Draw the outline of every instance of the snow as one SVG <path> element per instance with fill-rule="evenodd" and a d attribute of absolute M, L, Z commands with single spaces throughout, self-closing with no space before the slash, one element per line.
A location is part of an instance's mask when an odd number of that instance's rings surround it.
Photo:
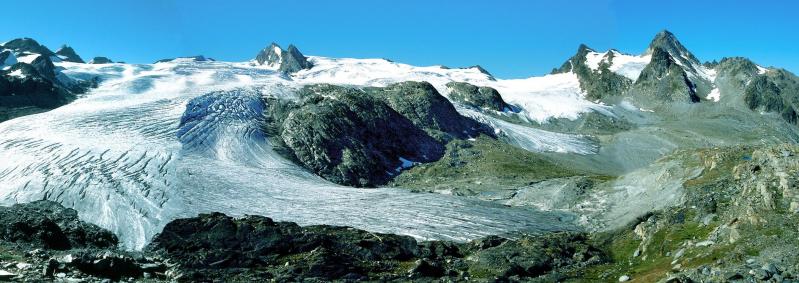
<path fill-rule="evenodd" d="M 586 55 L 586 62 L 585 62 L 588 67 L 593 70 L 597 70 L 598 69 L 601 62 L 606 61 L 605 58 L 607 54 L 607 52 L 602 53 L 594 52 L 588 52 Z"/>
<path fill-rule="evenodd" d="M 613 64 L 608 68 L 613 72 L 621 75 L 635 81 L 638 77 L 645 67 L 651 60 L 651 55 L 647 55 L 635 56 L 624 54 L 615 51 L 611 51 L 614 52 Z"/>
<path fill-rule="evenodd" d="M 580 113 L 603 107 L 583 99 L 574 75 L 565 74 L 520 80 L 493 80 L 473 69 L 444 69 L 437 66 L 418 67 L 376 59 L 339 59 L 312 57 L 315 67 L 289 77 L 247 62 L 174 62 L 140 65 L 114 63 L 98 65 L 57 62 L 64 74 L 74 79 L 102 78 L 99 86 L 72 103 L 48 112 L 13 119 L 0 124 L 0 205 L 44 199 L 54 200 L 77 210 L 81 218 L 115 232 L 126 248 L 141 249 L 168 221 L 213 211 L 234 215 L 265 215 L 279 221 L 292 221 L 303 225 L 324 224 L 349 226 L 376 232 L 410 235 L 420 239 L 442 239 L 463 241 L 489 235 L 520 231 L 576 230 L 569 214 L 512 208 L 460 197 L 435 194 L 417 194 L 403 188 L 358 189 L 332 184 L 284 158 L 271 147 L 255 117 L 262 111 L 261 94 L 292 99 L 296 87 L 317 82 L 364 85 L 382 85 L 403 80 L 425 80 L 442 90 L 447 82 L 456 80 L 497 87 L 510 102 L 519 102 L 531 118 L 575 117 Z M 508 133 L 519 146 L 530 150 L 589 153 L 596 150 L 596 145 L 584 137 L 543 131 L 494 119 L 496 131 Z M 205 109 L 182 125 L 181 120 L 189 102 Z M 400 159 L 404 167 L 412 161 Z"/>
<path fill-rule="evenodd" d="M 25 78 L 26 76 L 27 75 L 23 74 L 21 69 L 18 69 L 8 74 L 9 76 L 21 78 Z"/>
<path fill-rule="evenodd" d="M 598 70 L 601 63 L 608 61 L 609 53 L 613 54 L 612 64 L 609 66 L 609 70 L 613 72 L 628 78 L 634 81 L 636 80 L 644 68 L 651 60 L 651 55 L 647 55 L 635 56 L 621 53 L 613 50 L 601 53 L 595 52 L 588 52 L 586 55 L 586 60 L 585 64 L 592 70 Z"/>
<path fill-rule="evenodd" d="M 708 96 L 705 98 L 709 100 L 713 100 L 714 102 L 718 102 L 720 99 L 720 92 L 719 88 L 715 87 L 717 88 L 712 89 Z"/>
<path fill-rule="evenodd" d="M 497 89 L 505 101 L 521 107 L 524 114 L 532 120 L 544 124 L 548 119 L 557 118 L 576 119 L 581 114 L 594 110 L 603 111 L 608 107 L 584 99 L 585 94 L 580 88 L 577 76 L 572 73 L 562 73 L 560 74 L 552 74 L 541 77 L 534 77 L 525 79 L 507 80 L 499 80 L 485 84 Z"/>
<path fill-rule="evenodd" d="M 768 70 L 768 69 L 758 65 L 756 65 L 756 66 L 758 70 L 758 74 L 765 74 Z"/>
<path fill-rule="evenodd" d="M 309 59 L 314 65 L 313 69 L 301 71 L 292 76 L 292 80 L 300 85 L 316 83 L 326 83 L 365 86 L 383 86 L 402 81 L 428 81 L 441 93 L 446 96 L 449 92 L 446 84 L 453 81 L 466 82 L 476 85 L 492 87 L 498 90 L 505 101 L 520 106 L 524 115 L 532 120 L 543 123 L 552 118 L 576 119 L 582 113 L 603 108 L 603 106 L 584 99 L 584 94 L 581 90 L 576 75 L 570 73 L 549 75 L 524 79 L 496 80 L 474 68 L 463 69 L 453 68 L 449 69 L 438 66 L 427 66 L 421 67 L 392 62 L 384 59 L 333 58 L 310 56 Z"/>
<path fill-rule="evenodd" d="M 38 54 L 30 54 L 26 55 L 17 57 L 17 61 L 19 62 L 26 63 L 30 64 L 31 63 L 37 58 L 41 55 Z"/>

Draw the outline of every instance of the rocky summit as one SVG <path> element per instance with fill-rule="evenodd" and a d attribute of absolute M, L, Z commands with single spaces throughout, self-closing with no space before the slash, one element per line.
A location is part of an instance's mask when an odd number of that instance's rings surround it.
<path fill-rule="evenodd" d="M 700 35 L 683 44 L 674 33 L 664 30 L 641 40 L 638 55 L 616 49 L 598 50 L 583 44 L 548 75 L 504 80 L 481 67 L 416 66 L 390 60 L 304 56 L 294 44 L 285 49 L 274 43 L 259 51 L 254 60 L 230 62 L 216 56 L 156 57 L 140 64 L 116 63 L 105 57 L 82 57 L 66 44 L 55 52 L 31 38 L 13 39 L 0 45 L 0 281 L 47 282 L 704 282 L 799 282 L 799 127 L 799 78 L 790 71 L 742 57 L 700 58 L 689 50 Z M 311 20 L 303 14 L 291 22 Z M 357 45 L 346 52 L 361 52 Z"/>
<path fill-rule="evenodd" d="M 277 68 L 279 72 L 288 73 L 293 73 L 305 69 L 309 69 L 314 65 L 293 45 L 289 45 L 287 50 L 285 50 L 275 43 L 273 43 L 259 52 L 256 57 L 256 62 L 260 65 L 265 65 Z"/>

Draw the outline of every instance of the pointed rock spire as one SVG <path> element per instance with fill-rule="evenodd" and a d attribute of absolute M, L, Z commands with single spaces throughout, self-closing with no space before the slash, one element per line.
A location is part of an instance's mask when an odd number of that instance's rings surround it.
<path fill-rule="evenodd" d="M 266 65 L 272 67 L 277 67 L 280 72 L 287 73 L 293 73 L 305 69 L 309 69 L 313 66 L 301 52 L 293 45 L 291 45 L 285 50 L 275 43 L 271 43 L 268 47 L 261 50 L 255 58 L 259 65 Z"/>
<path fill-rule="evenodd" d="M 78 63 L 85 63 L 85 62 L 74 50 L 74 49 L 67 45 L 64 45 L 56 51 L 55 54 L 60 56 L 64 61 Z"/>
<path fill-rule="evenodd" d="M 280 46 L 273 42 L 268 47 L 261 50 L 256 57 L 256 61 L 261 65 L 278 66 L 281 60 L 283 51 Z"/>
<path fill-rule="evenodd" d="M 653 53 L 657 47 L 667 52 L 677 61 L 686 66 L 690 66 L 692 72 L 694 65 L 700 65 L 700 61 L 682 45 L 675 35 L 667 30 L 663 30 L 657 34 L 651 42 L 645 54 L 653 54 Z"/>

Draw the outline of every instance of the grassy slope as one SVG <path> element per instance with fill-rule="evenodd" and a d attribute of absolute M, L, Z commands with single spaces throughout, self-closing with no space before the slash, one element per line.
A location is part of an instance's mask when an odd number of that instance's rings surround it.
<path fill-rule="evenodd" d="M 404 172 L 395 179 L 391 185 L 422 191 L 450 191 L 454 194 L 463 195 L 471 195 L 487 191 L 497 191 L 516 188 L 547 179 L 580 175 L 585 175 L 578 171 L 553 162 L 541 155 L 511 146 L 501 141 L 485 136 L 480 136 L 473 141 L 463 140 L 455 140 L 449 143 L 444 157 L 436 162 L 418 165 Z"/>

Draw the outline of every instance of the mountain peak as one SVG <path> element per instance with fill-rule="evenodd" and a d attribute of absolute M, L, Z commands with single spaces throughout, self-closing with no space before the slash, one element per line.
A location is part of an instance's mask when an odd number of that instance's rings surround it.
<path fill-rule="evenodd" d="M 85 62 L 74 50 L 74 49 L 69 46 L 65 44 L 54 53 L 63 59 L 65 61 L 77 63 L 85 63 Z"/>
<path fill-rule="evenodd" d="M 272 42 L 269 46 L 263 49 L 257 54 L 256 59 L 259 65 L 264 65 L 275 66 L 279 65 L 282 57 L 282 48 L 276 43 Z"/>
<path fill-rule="evenodd" d="M 700 63 L 698 59 L 681 44 L 674 34 L 665 29 L 656 34 L 656 35 L 651 42 L 645 54 L 652 55 L 656 48 L 660 48 L 667 52 L 676 60 L 687 65 L 699 65 Z"/>
<path fill-rule="evenodd" d="M 581 43 L 578 48 L 578 49 L 577 53 L 580 54 L 582 53 L 593 52 L 594 50 L 586 45 L 586 44 Z"/>
<path fill-rule="evenodd" d="M 278 67 L 278 70 L 285 73 L 292 73 L 304 69 L 308 69 L 312 67 L 312 63 L 308 62 L 306 57 L 301 53 L 297 47 L 292 44 L 288 46 L 287 50 L 283 50 L 279 45 L 273 42 L 268 47 L 261 50 L 255 58 L 259 65 L 265 65 L 273 67 Z"/>
<path fill-rule="evenodd" d="M 44 46 L 40 44 L 35 40 L 31 38 L 18 38 L 2 44 L 2 48 L 10 49 L 18 54 L 22 53 L 26 53 L 39 54 L 47 56 L 53 56 L 54 54 L 51 50 Z"/>

